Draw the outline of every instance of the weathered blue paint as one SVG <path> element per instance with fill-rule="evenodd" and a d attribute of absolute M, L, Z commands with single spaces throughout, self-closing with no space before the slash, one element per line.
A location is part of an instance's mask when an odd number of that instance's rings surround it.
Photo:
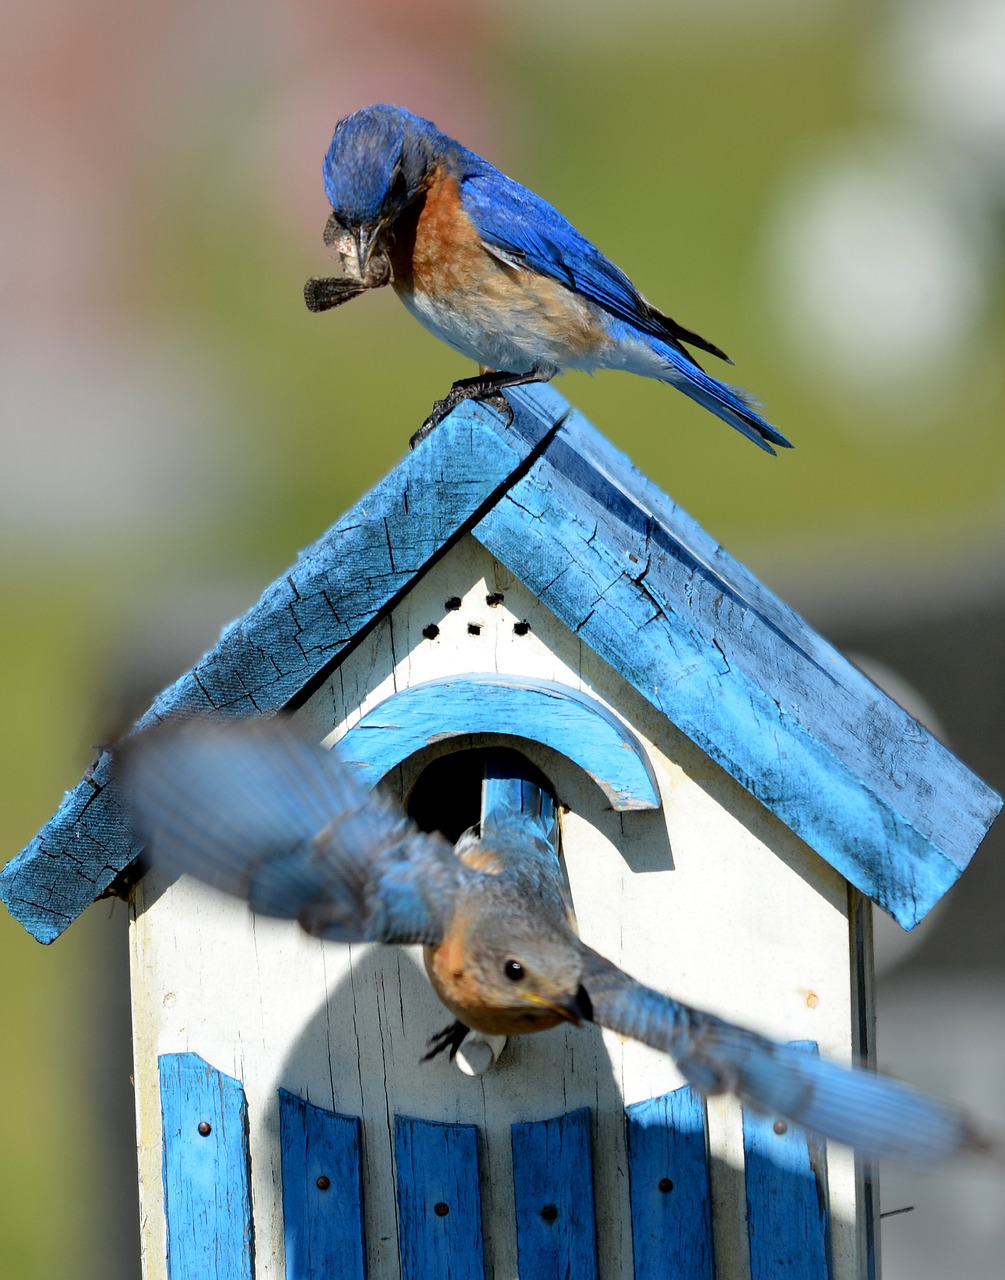
<path fill-rule="evenodd" d="M 158 1059 L 163 1133 L 163 1170 L 167 1241 L 167 1274 L 171 1280 L 188 1280 L 200 1276 L 213 1276 L 215 1280 L 251 1280 L 253 1273 L 253 1234 L 249 1179 L 248 1117 L 244 1091 L 240 1082 L 216 1070 L 194 1053 L 164 1054 Z"/>
<path fill-rule="evenodd" d="M 775 1131 L 774 1118 L 744 1112 L 743 1122 L 746 1188 L 751 1271 L 751 1280 L 828 1280 L 830 1273 L 829 1208 L 823 1145 L 797 1126 L 780 1124 L 781 1133 Z M 797 1046 L 816 1054 L 814 1042 L 796 1042 Z"/>
<path fill-rule="evenodd" d="M 473 1125 L 443 1124 L 395 1115 L 394 1134 L 401 1280 L 437 1280 L 444 1276 L 456 1280 L 483 1280 L 485 1274 L 479 1179 L 477 1128 Z"/>
<path fill-rule="evenodd" d="M 173 714 L 257 715 L 273 712 L 308 695 L 347 651 L 472 524 L 526 466 L 557 421 L 536 409 L 519 408 L 520 431 L 498 430 L 498 415 L 480 406 L 457 409 L 436 431 L 437 446 L 417 449 L 299 557 L 296 564 L 266 589 L 258 604 L 224 630 L 217 645 L 197 665 L 161 694 L 138 723 L 143 727 Z M 140 847 L 128 827 L 110 755 L 104 751 L 33 841 L 0 872 L 0 899 L 31 934 L 46 944 L 56 938 L 139 853 Z"/>
<path fill-rule="evenodd" d="M 912 927 L 957 879 L 1000 808 L 1002 799 L 739 565 L 575 412 L 532 467 L 487 512 L 474 535 L 571 629 L 771 811 L 846 877 L 905 926 Z"/>
<path fill-rule="evenodd" d="M 626 1107 L 635 1280 L 662 1280 L 670 1274 L 677 1280 L 714 1280 L 709 1167 L 706 1110 L 703 1097 L 690 1086 Z"/>
<path fill-rule="evenodd" d="M 570 758 L 590 775 L 616 810 L 643 810 L 660 808 L 659 791 L 644 748 L 629 728 L 597 700 L 566 685 L 514 676 L 489 673 L 443 678 L 408 687 L 380 703 L 341 738 L 337 748 L 341 756 L 358 767 L 371 786 L 408 757 L 430 743 L 470 734 L 515 736 L 541 743 Z"/>
<path fill-rule="evenodd" d="M 846 877 L 908 928 L 915 924 L 957 879 L 1002 805 L 997 795 L 760 584 L 576 413 L 551 388 L 533 387 L 508 393 L 517 413 L 508 429 L 489 409 L 462 406 L 266 591 L 258 605 L 224 632 L 216 648 L 153 703 L 142 724 L 176 713 L 263 714 L 301 703 L 437 558 L 468 530 L 583 640 L 757 799 Z M 103 755 L 38 836 L 0 875 L 0 898 L 35 937 L 50 942 L 138 852 L 123 817 L 108 755 Z"/>
<path fill-rule="evenodd" d="M 286 1261 L 285 1280 L 312 1280 L 322 1276 L 329 1280 L 365 1280 L 365 1258 L 363 1228 L 360 1119 L 317 1107 L 280 1087 L 280 1133 L 285 1252 Z"/>
<path fill-rule="evenodd" d="M 593 1191 L 589 1108 L 583 1108 L 547 1121 L 511 1125 L 519 1280 L 552 1280 L 556 1277 L 574 1277 L 578 1280 L 595 1280 L 597 1275 L 596 1232 Z"/>

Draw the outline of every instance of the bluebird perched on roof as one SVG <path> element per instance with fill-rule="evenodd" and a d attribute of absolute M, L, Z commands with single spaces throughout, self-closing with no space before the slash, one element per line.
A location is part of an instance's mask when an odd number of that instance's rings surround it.
<path fill-rule="evenodd" d="M 141 736 L 122 758 L 133 820 L 154 862 L 168 872 L 189 874 L 246 899 L 257 913 L 294 919 L 310 934 L 339 942 L 424 943 L 426 968 L 434 989 L 455 1020 L 432 1043 L 432 1052 L 455 1051 L 469 1028 L 491 1035 L 534 1033 L 565 1023 L 596 1023 L 669 1054 L 689 1081 L 705 1093 L 732 1092 L 753 1109 L 787 1119 L 874 1156 L 918 1163 L 991 1148 L 958 1110 L 867 1069 L 849 1069 L 765 1038 L 642 985 L 581 941 L 558 854 L 555 800 L 541 778 L 506 761 L 486 767 L 480 822 L 453 846 L 441 835 L 423 833 L 390 802 L 367 790 L 351 767 L 280 720 L 213 724 L 204 720 L 160 727 Z"/>
<path fill-rule="evenodd" d="M 323 164 L 325 189 L 333 210 L 325 230 L 325 242 L 340 254 L 345 275 L 308 280 L 304 296 L 311 311 L 325 310 L 389 283 L 410 312 L 437 337 L 482 367 L 478 375 L 456 381 L 413 438 L 413 445 L 464 399 L 490 403 L 511 420 L 511 411 L 501 393 L 507 387 L 549 380 L 564 369 L 622 369 L 670 383 L 770 453 L 791 443 L 756 411 L 744 393 L 706 374 L 687 347 L 693 347 L 731 363 L 720 348 L 674 321 L 650 303 L 629 279 L 550 204 L 420 117 L 393 105 L 372 105 L 339 121 Z"/>

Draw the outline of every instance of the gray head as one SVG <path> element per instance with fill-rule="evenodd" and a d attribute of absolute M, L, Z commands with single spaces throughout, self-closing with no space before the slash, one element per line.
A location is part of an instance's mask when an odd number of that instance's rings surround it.
<path fill-rule="evenodd" d="M 383 228 L 390 223 L 421 194 L 434 160 L 434 143 L 439 135 L 434 125 L 404 109 L 379 103 L 359 110 L 338 122 L 323 164 L 325 190 L 339 224 L 354 235 L 361 248 L 360 261 L 365 264 L 368 250 Z"/>
<path fill-rule="evenodd" d="M 487 876 L 494 891 L 484 895 L 484 908 L 478 912 L 468 936 L 468 961 L 482 993 L 497 1010 L 508 1009 L 550 1022 L 562 1019 L 576 1023 L 593 1020 L 589 999 L 582 985 L 583 963 L 581 945 L 560 911 L 527 910 L 527 904 L 517 896 L 510 902 L 501 877 Z"/>

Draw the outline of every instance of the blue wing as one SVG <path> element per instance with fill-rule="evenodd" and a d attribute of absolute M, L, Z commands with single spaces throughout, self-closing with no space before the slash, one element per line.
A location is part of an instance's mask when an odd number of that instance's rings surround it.
<path fill-rule="evenodd" d="M 848 1069 L 790 1046 L 779 1044 L 674 1000 L 636 982 L 598 954 L 584 947 L 584 985 L 591 999 L 595 1022 L 670 1054 L 685 1076 L 705 1093 L 732 1092 L 757 1112 L 781 1116 L 821 1135 L 855 1147 L 863 1155 L 912 1163 L 928 1162 L 968 1152 L 991 1152 L 992 1148 L 958 1109 L 925 1095 L 903 1083 L 865 1069 Z"/>
<path fill-rule="evenodd" d="M 497 249 L 501 258 L 517 266 L 526 265 L 580 293 L 615 316 L 665 342 L 694 365 L 693 357 L 681 345 L 684 341 L 728 361 L 726 354 L 701 336 L 679 325 L 643 299 L 624 272 L 609 260 L 550 204 L 473 153 L 458 147 L 461 173 L 460 189 L 464 207 L 486 246 Z"/>
<path fill-rule="evenodd" d="M 297 919 L 310 934 L 340 940 L 438 944 L 458 888 L 469 874 L 442 836 L 423 834 L 392 805 L 370 792 L 341 760 L 279 721 L 211 723 L 193 720 L 179 725 L 167 724 L 138 737 L 123 755 L 124 784 L 133 822 L 156 866 L 172 874 L 187 873 L 246 900 L 259 913 Z"/>

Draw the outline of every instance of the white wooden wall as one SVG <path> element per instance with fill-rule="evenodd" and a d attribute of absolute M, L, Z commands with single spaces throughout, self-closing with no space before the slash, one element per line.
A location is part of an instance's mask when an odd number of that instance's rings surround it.
<path fill-rule="evenodd" d="M 682 1083 L 671 1061 L 645 1047 L 593 1029 L 563 1029 L 510 1041 L 499 1063 L 481 1078 L 469 1078 L 443 1059 L 419 1065 L 428 1037 L 451 1020 L 429 990 L 417 952 L 321 944 L 289 924 L 253 918 L 244 906 L 185 880 L 166 888 L 151 874 L 137 887 L 132 928 L 133 1001 L 145 1277 L 165 1275 L 157 1054 L 190 1050 L 244 1082 L 251 1120 L 252 1181 L 258 1280 L 282 1280 L 283 1260 L 276 1088 L 281 1085 L 322 1106 L 362 1115 L 369 1280 L 398 1280 L 391 1155 L 393 1114 L 477 1124 L 482 1132 L 483 1201 L 488 1259 L 496 1280 L 516 1277 L 512 1216 L 509 1126 L 515 1121 L 545 1119 L 584 1105 L 592 1108 L 600 1268 L 605 1280 L 632 1274 L 622 1107 Z M 814 1039 L 825 1054 L 848 1061 L 852 1049 L 853 986 L 846 883 L 571 634 L 470 537 L 437 564 L 298 714 L 320 738 L 336 739 L 376 704 L 408 685 L 449 674 L 491 671 L 557 680 L 591 692 L 627 721 L 650 754 L 664 800 L 661 812 L 616 814 L 577 766 L 543 748 L 526 752 L 547 774 L 570 811 L 563 817 L 563 847 L 582 935 L 591 945 L 651 985 L 782 1039 Z M 744 1280 L 748 1273 L 739 1110 L 731 1100 L 714 1099 L 709 1105 L 717 1268 L 721 1280 Z M 835 1280 L 857 1278 L 854 1173 L 851 1155 L 835 1147 L 829 1161 Z M 405 765 L 395 783 L 407 790 L 435 748 Z M 489 607 L 485 596 L 499 591 L 505 602 Z M 434 640 L 421 635 L 431 622 L 440 629 Z M 444 608 L 451 596 L 463 599 L 461 609 Z M 518 636 L 513 624 L 527 621 L 531 631 Z"/>

